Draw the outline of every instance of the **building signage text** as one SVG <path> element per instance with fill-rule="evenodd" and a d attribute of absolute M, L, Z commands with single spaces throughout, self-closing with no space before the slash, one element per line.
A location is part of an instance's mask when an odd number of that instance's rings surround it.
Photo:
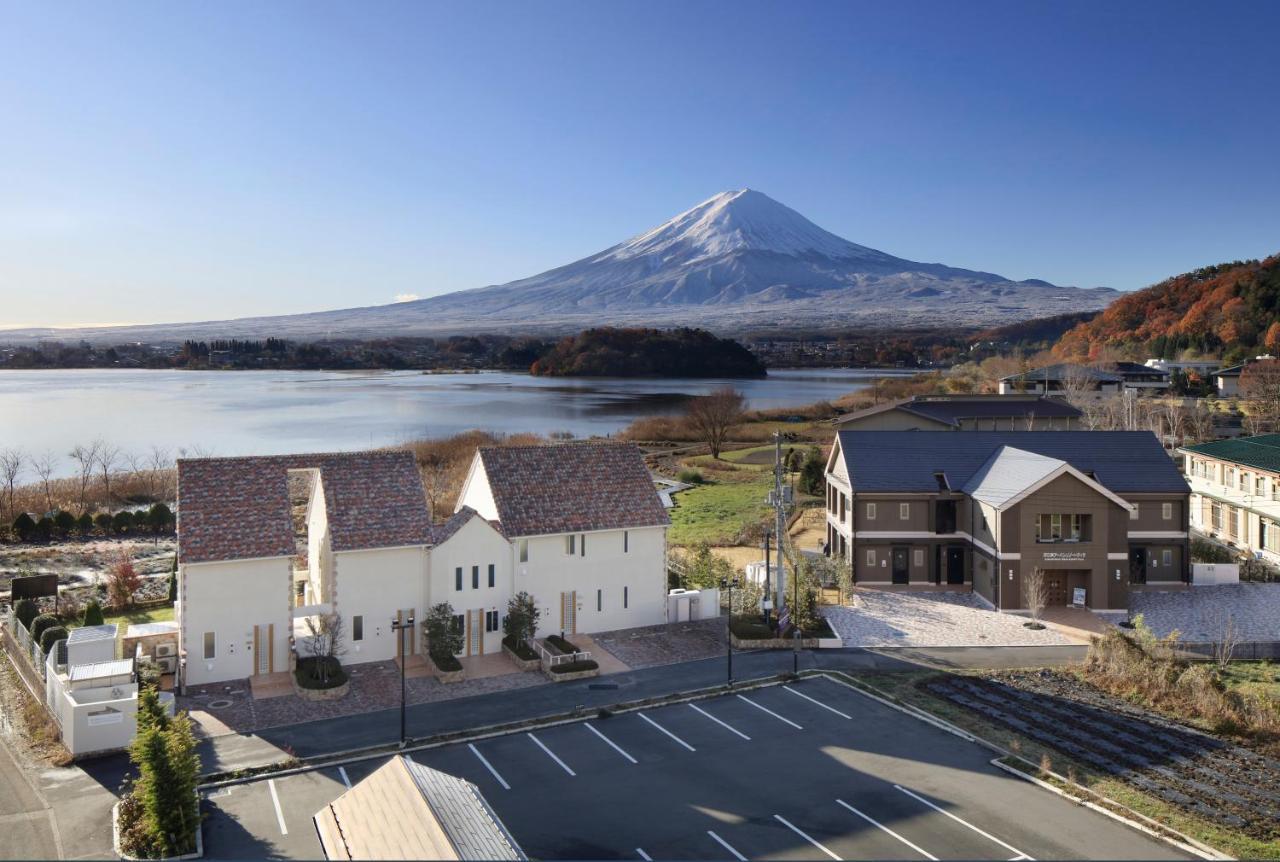
<path fill-rule="evenodd" d="M 1045 551 L 1042 558 L 1046 561 L 1079 561 L 1086 559 L 1086 553 L 1083 551 Z"/>

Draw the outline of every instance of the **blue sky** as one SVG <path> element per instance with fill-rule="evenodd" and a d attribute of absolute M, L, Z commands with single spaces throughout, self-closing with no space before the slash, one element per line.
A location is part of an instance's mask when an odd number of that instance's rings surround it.
<path fill-rule="evenodd" d="M 193 320 L 368 305 L 516 279 L 585 256 L 649 228 L 719 190 L 757 188 L 850 240 L 904 257 L 1072 284 L 1136 288 L 1202 264 L 1280 252 L 1280 70 L 1274 59 L 1280 3 L 958 2 L 831 3 L 685 2 L 603 3 L 20 3 L 0 1 L 0 326 Z"/>

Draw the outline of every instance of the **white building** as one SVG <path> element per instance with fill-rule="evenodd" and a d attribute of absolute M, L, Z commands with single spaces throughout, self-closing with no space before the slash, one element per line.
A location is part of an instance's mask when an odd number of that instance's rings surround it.
<path fill-rule="evenodd" d="M 1184 457 L 1186 475 L 1191 486 L 1190 523 L 1193 531 L 1263 560 L 1274 566 L 1280 566 L 1280 433 L 1225 440 L 1185 447 L 1177 451 Z"/>
<path fill-rule="evenodd" d="M 196 685 L 290 670 L 291 649 L 309 636 L 305 620 L 335 611 L 345 624 L 346 665 L 424 654 L 421 624 L 394 636 L 390 622 L 412 617 L 420 623 L 431 606 L 449 602 L 465 635 L 462 656 L 500 651 L 503 619 L 509 598 L 523 590 L 534 596 L 543 610 L 538 634 L 590 632 L 664 623 L 667 515 L 637 447 L 616 443 L 578 443 L 564 445 L 480 449 L 475 456 L 453 517 L 444 525 L 430 524 L 422 483 L 411 453 L 405 451 L 179 460 L 179 564 L 177 612 L 182 683 Z"/>

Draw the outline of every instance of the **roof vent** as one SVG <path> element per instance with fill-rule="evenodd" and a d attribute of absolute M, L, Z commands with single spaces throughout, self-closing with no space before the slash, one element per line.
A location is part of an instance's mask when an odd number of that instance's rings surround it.
<path fill-rule="evenodd" d="M 945 472 L 934 472 L 934 477 L 940 491 L 949 492 L 951 487 Z"/>

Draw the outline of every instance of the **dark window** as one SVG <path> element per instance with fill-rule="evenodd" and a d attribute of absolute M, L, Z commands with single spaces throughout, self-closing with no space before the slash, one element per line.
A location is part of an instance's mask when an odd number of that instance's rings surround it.
<path fill-rule="evenodd" d="M 462 633 L 465 631 L 465 619 L 464 615 L 454 615 L 452 621 L 452 625 L 455 632 Z"/>
<path fill-rule="evenodd" d="M 597 589 L 597 610 L 598 612 L 602 611 L 602 589 Z"/>
<path fill-rule="evenodd" d="M 472 589 L 479 589 L 479 566 L 475 564 L 472 568 Z"/>
<path fill-rule="evenodd" d="M 582 533 L 580 540 L 580 556 L 585 557 L 586 547 L 586 535 Z"/>
<path fill-rule="evenodd" d="M 352 617 L 352 641 L 363 641 L 363 615 L 356 615 Z"/>
<path fill-rule="evenodd" d="M 629 588 L 624 585 L 624 599 L 623 606 L 625 610 L 628 607 L 629 599 Z"/>
<path fill-rule="evenodd" d="M 496 611 L 487 611 L 485 616 L 486 626 L 486 632 L 495 632 L 499 630 L 500 625 L 499 612 L 495 610 Z"/>
<path fill-rule="evenodd" d="M 629 531 L 623 531 L 624 535 L 624 553 L 629 552 Z"/>
<path fill-rule="evenodd" d="M 488 587 L 491 588 L 495 587 L 495 564 L 488 564 Z"/>
<path fill-rule="evenodd" d="M 935 534 L 951 534 L 955 532 L 957 520 L 957 503 L 953 500 L 940 500 L 935 502 Z"/>
<path fill-rule="evenodd" d="M 460 591 L 463 589 L 463 571 L 462 567 L 457 567 L 455 570 L 455 590 Z"/>

